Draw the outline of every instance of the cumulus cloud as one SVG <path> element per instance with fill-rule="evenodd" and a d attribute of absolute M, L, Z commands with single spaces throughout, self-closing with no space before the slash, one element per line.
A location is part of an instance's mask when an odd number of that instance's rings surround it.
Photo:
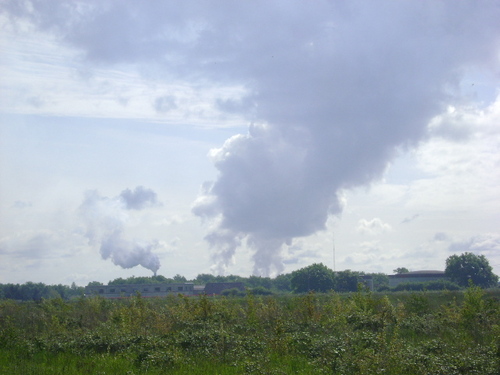
<path fill-rule="evenodd" d="M 7 236 L 0 239 L 0 254 L 11 255 L 16 257 L 30 260 L 51 259 L 67 255 L 72 251 L 75 244 L 69 233 L 44 230 L 26 231 Z"/>
<path fill-rule="evenodd" d="M 480 255 L 484 255 L 485 257 L 498 263 L 499 259 L 500 249 L 500 236 L 497 234 L 482 234 L 474 236 L 466 240 L 452 242 L 449 246 L 448 251 L 452 253 L 457 254 L 465 252 L 471 252 Z"/>
<path fill-rule="evenodd" d="M 374 218 L 370 220 L 362 219 L 358 222 L 357 230 L 359 233 L 371 235 L 378 235 L 387 232 L 392 231 L 392 227 L 388 223 L 384 223 L 380 218 Z"/>
<path fill-rule="evenodd" d="M 126 189 L 120 193 L 120 197 L 123 201 L 127 209 L 141 210 L 149 206 L 152 206 L 158 204 L 157 198 L 157 194 L 153 190 L 145 188 L 142 186 L 137 186 L 134 190 Z"/>
<path fill-rule="evenodd" d="M 212 223 L 206 239 L 212 245 L 217 266 L 222 272 L 232 261 L 239 246 L 246 244 L 254 250 L 254 273 L 266 275 L 283 269 L 283 253 L 293 240 L 324 229 L 329 215 L 341 213 L 342 206 L 339 197 L 343 190 L 369 184 L 381 176 L 397 151 L 414 145 L 429 135 L 427 124 L 460 97 L 460 79 L 470 67 L 495 67 L 498 62 L 498 44 L 500 9 L 494 2 L 463 1 L 459 4 L 444 2 L 396 2 L 382 1 L 318 2 L 313 5 L 302 2 L 229 2 L 219 7 L 213 2 L 153 3 L 131 1 L 61 5 L 32 0 L 28 8 L 15 1 L 6 1 L 5 6 L 13 17 L 28 18 L 41 29 L 57 33 L 66 43 L 80 50 L 86 61 L 97 64 L 148 63 L 165 79 L 180 77 L 195 87 L 245 85 L 245 95 L 235 100 L 214 92 L 213 102 L 222 110 L 241 113 L 252 123 L 247 134 L 235 135 L 211 153 L 218 175 L 215 181 L 206 184 L 193 207 L 194 214 Z M 439 134 L 450 133 L 445 126 L 439 126 Z M 467 133 L 459 132 L 454 136 L 463 138 Z"/>
<path fill-rule="evenodd" d="M 154 250 L 160 249 L 161 245 L 158 241 L 142 242 L 128 239 L 125 234 L 128 218 L 127 209 L 142 209 L 152 202 L 156 202 L 156 195 L 153 191 L 139 186 L 133 192 L 129 189 L 124 190 L 118 197 L 113 198 L 103 197 L 96 191 L 88 191 L 79 209 L 86 227 L 86 236 L 89 240 L 89 244 L 99 246 L 100 252 L 103 259 L 110 259 L 114 264 L 124 268 L 130 268 L 140 265 L 151 270 L 155 275 L 160 266 L 160 261 Z"/>

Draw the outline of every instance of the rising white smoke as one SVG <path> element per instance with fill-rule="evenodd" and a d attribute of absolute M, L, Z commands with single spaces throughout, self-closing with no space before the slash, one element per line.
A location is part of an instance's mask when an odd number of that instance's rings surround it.
<path fill-rule="evenodd" d="M 345 189 L 368 184 L 380 177 L 396 152 L 412 146 L 427 136 L 427 123 L 452 103 L 461 102 L 460 84 L 464 73 L 499 66 L 500 7 L 496 1 L 364 1 L 251 1 L 229 2 L 211 1 L 189 2 L 90 1 L 85 4 L 36 1 L 19 2 L 11 0 L 4 3 L 12 18 L 27 19 L 42 30 L 53 32 L 72 47 L 80 50 L 87 63 L 108 64 L 149 64 L 160 80 L 180 80 L 193 87 L 245 86 L 246 97 L 231 99 L 215 97 L 210 105 L 247 117 L 252 124 L 247 134 L 233 136 L 211 154 L 219 175 L 215 181 L 207 183 L 193 207 L 193 213 L 213 223 L 206 239 L 213 247 L 217 265 L 221 271 L 230 263 L 237 249 L 245 242 L 254 249 L 254 273 L 265 275 L 282 270 L 281 254 L 294 238 L 310 235 L 325 228 L 327 216 L 341 212 L 339 194 Z M 166 104 L 175 107 L 175 92 Z M 163 100 L 156 100 L 157 110 L 163 109 Z"/>
<path fill-rule="evenodd" d="M 138 186 L 133 194 L 128 188 L 120 196 L 113 198 L 101 197 L 97 191 L 88 191 L 80 208 L 80 213 L 86 227 L 86 235 L 91 245 L 98 246 L 103 259 L 110 259 L 114 264 L 124 268 L 130 268 L 140 265 L 152 271 L 155 275 L 160 266 L 160 261 L 154 250 L 160 247 L 157 241 L 147 242 L 141 242 L 127 239 L 125 235 L 126 225 L 129 218 L 127 210 L 132 209 L 138 209 L 156 203 L 156 194 L 151 190 Z"/>
<path fill-rule="evenodd" d="M 399 151 L 416 144 L 427 135 L 427 124 L 451 102 L 461 101 L 459 86 L 462 75 L 469 69 L 498 61 L 499 26 L 491 17 L 492 12 L 500 16 L 498 5 L 487 10 L 471 2 L 462 2 L 459 8 L 441 3 L 438 7 L 431 3 L 383 2 L 383 8 L 365 2 L 340 9 L 334 6 L 321 14 L 312 11 L 315 22 L 307 19 L 312 14 L 309 9 L 307 16 L 278 21 L 277 31 L 268 30 L 269 38 L 262 41 L 262 49 L 256 53 L 253 75 L 255 90 L 251 96 L 254 116 L 265 121 L 251 125 L 248 134 L 234 136 L 211 154 L 219 174 L 216 181 L 206 185 L 192 208 L 195 214 L 214 223 L 206 238 L 215 250 L 214 255 L 220 271 L 230 264 L 238 247 L 245 241 L 254 251 L 254 273 L 266 275 L 283 270 L 281 254 L 294 238 L 310 235 L 324 228 L 329 215 L 341 212 L 339 194 L 342 190 L 370 183 L 382 175 L 392 157 Z M 295 28 L 302 31 L 297 40 L 291 37 Z"/>

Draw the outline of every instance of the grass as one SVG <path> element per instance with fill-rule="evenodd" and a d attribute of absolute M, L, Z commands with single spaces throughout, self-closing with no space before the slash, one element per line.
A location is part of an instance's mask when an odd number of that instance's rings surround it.
<path fill-rule="evenodd" d="M 254 296 L 227 298 L 189 298 L 180 296 L 145 300 L 139 297 L 116 301 L 93 298 L 67 302 L 60 300 L 44 300 L 40 303 L 19 303 L 12 301 L 0 301 L 0 374 L 222 374 L 441 374 L 445 375 L 464 374 L 499 375 L 500 368 L 500 290 L 485 291 L 472 287 L 464 292 L 427 292 L 376 294 L 362 292 L 346 294 L 318 294 L 258 297 Z"/>

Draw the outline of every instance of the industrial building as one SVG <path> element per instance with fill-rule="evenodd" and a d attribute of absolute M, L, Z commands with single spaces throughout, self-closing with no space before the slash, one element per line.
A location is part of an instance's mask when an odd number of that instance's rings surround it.
<path fill-rule="evenodd" d="M 422 270 L 420 271 L 414 271 L 406 273 L 391 275 L 389 275 L 389 287 L 393 288 L 402 283 L 421 283 L 433 281 L 444 280 L 449 280 L 446 276 L 444 271 L 432 270 Z"/>
<path fill-rule="evenodd" d="M 423 270 L 419 271 L 414 271 L 400 274 L 388 275 L 389 281 L 389 287 L 393 288 L 397 286 L 402 283 L 423 283 L 432 281 L 445 280 L 450 280 L 446 276 L 444 271 L 432 270 Z M 374 291 L 374 281 L 372 275 L 365 275 L 361 277 L 362 281 L 370 290 Z"/>

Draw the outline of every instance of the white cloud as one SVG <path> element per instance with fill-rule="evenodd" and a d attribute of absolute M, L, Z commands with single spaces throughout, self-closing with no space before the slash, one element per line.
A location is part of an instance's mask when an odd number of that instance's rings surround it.
<path fill-rule="evenodd" d="M 491 261 L 498 268 L 500 268 L 500 234 L 496 233 L 486 233 L 477 235 L 465 240 L 457 241 L 452 242 L 449 247 L 449 251 L 454 254 L 466 252 L 471 252 L 479 255 L 483 255 Z"/>
<path fill-rule="evenodd" d="M 359 233 L 363 234 L 372 235 L 379 235 L 383 233 L 392 231 L 392 228 L 390 224 L 384 222 L 379 218 L 374 218 L 370 220 L 362 219 L 358 222 L 358 225 L 356 229 Z"/>
<path fill-rule="evenodd" d="M 228 100 L 238 100 L 246 93 L 241 85 L 205 84 L 191 85 L 182 80 L 174 78 L 164 81 L 155 76 L 140 74 L 133 65 L 127 64 L 114 68 L 102 66 L 89 68 L 81 59 L 81 51 L 68 45 L 62 46 L 58 38 L 47 32 L 29 30 L 10 29 L 4 25 L 2 29 L 3 35 L 1 50 L 9 59 L 0 59 L 0 71 L 2 75 L 0 110 L 7 113 L 51 115 L 49 116 L 68 116 L 137 119 L 175 125 L 180 123 L 210 128 L 239 127 L 246 125 L 246 121 L 237 113 L 228 113 L 220 110 L 218 102 Z"/>
<path fill-rule="evenodd" d="M 20 228 L 12 218 L 22 218 L 22 211 L 48 209 L 55 202 L 75 202 L 75 195 L 93 185 L 110 196 L 125 186 L 143 185 L 172 188 L 176 210 L 156 207 L 166 218 L 183 217 L 183 223 L 163 229 L 188 228 L 188 205 L 176 201 L 195 200 L 192 212 L 204 219 L 216 269 L 222 272 L 236 267 L 250 271 L 251 267 L 233 263 L 242 256 L 258 275 L 280 272 L 291 263 L 328 253 L 324 232 L 332 215 L 339 215 L 348 200 L 338 235 L 339 250 L 357 247 L 359 232 L 384 235 L 376 246 L 363 245 L 350 253 L 364 253 L 351 261 L 379 268 L 402 257 L 421 266 L 427 265 L 417 256 L 439 247 L 434 261 L 441 262 L 445 241 L 430 240 L 439 231 L 454 239 L 460 231 L 469 238 L 481 233 L 499 231 L 491 223 L 498 222 L 499 148 L 499 101 L 492 103 L 491 92 L 498 87 L 498 45 L 500 9 L 491 3 L 461 2 L 459 6 L 442 2 L 325 2 L 317 4 L 268 2 L 228 2 L 223 8 L 212 2 L 154 3 L 133 1 L 69 3 L 3 1 L 1 59 L 0 111 L 21 117 L 23 126 L 2 127 L 1 154 L 2 208 L 8 207 L 8 217 L 1 220 L 11 228 Z M 133 223 L 133 233 L 158 233 L 162 226 Z M 213 168 L 196 158 L 202 148 L 217 147 L 212 153 Z M 185 251 L 207 251 L 197 238 L 190 242 L 180 235 Z M 163 222 L 156 215 L 126 211 L 138 221 Z M 34 203 L 24 210 L 11 210 L 14 201 Z M 181 134 L 175 141 L 167 140 L 163 133 L 165 129 Z M 204 180 L 208 181 L 196 201 L 194 190 Z M 114 127 L 101 127 L 105 119 L 116 119 Z M 291 243 L 300 244 L 302 251 L 288 252 Z M 247 134 L 233 134 L 250 122 Z M 212 130 L 195 136 L 194 129 Z M 387 225 L 407 220 L 412 225 Z M 24 225 L 41 225 L 29 218 Z M 152 123 L 169 125 L 159 130 Z M 396 159 L 409 150 L 405 160 Z M 185 136 L 193 142 L 177 141 Z"/>

